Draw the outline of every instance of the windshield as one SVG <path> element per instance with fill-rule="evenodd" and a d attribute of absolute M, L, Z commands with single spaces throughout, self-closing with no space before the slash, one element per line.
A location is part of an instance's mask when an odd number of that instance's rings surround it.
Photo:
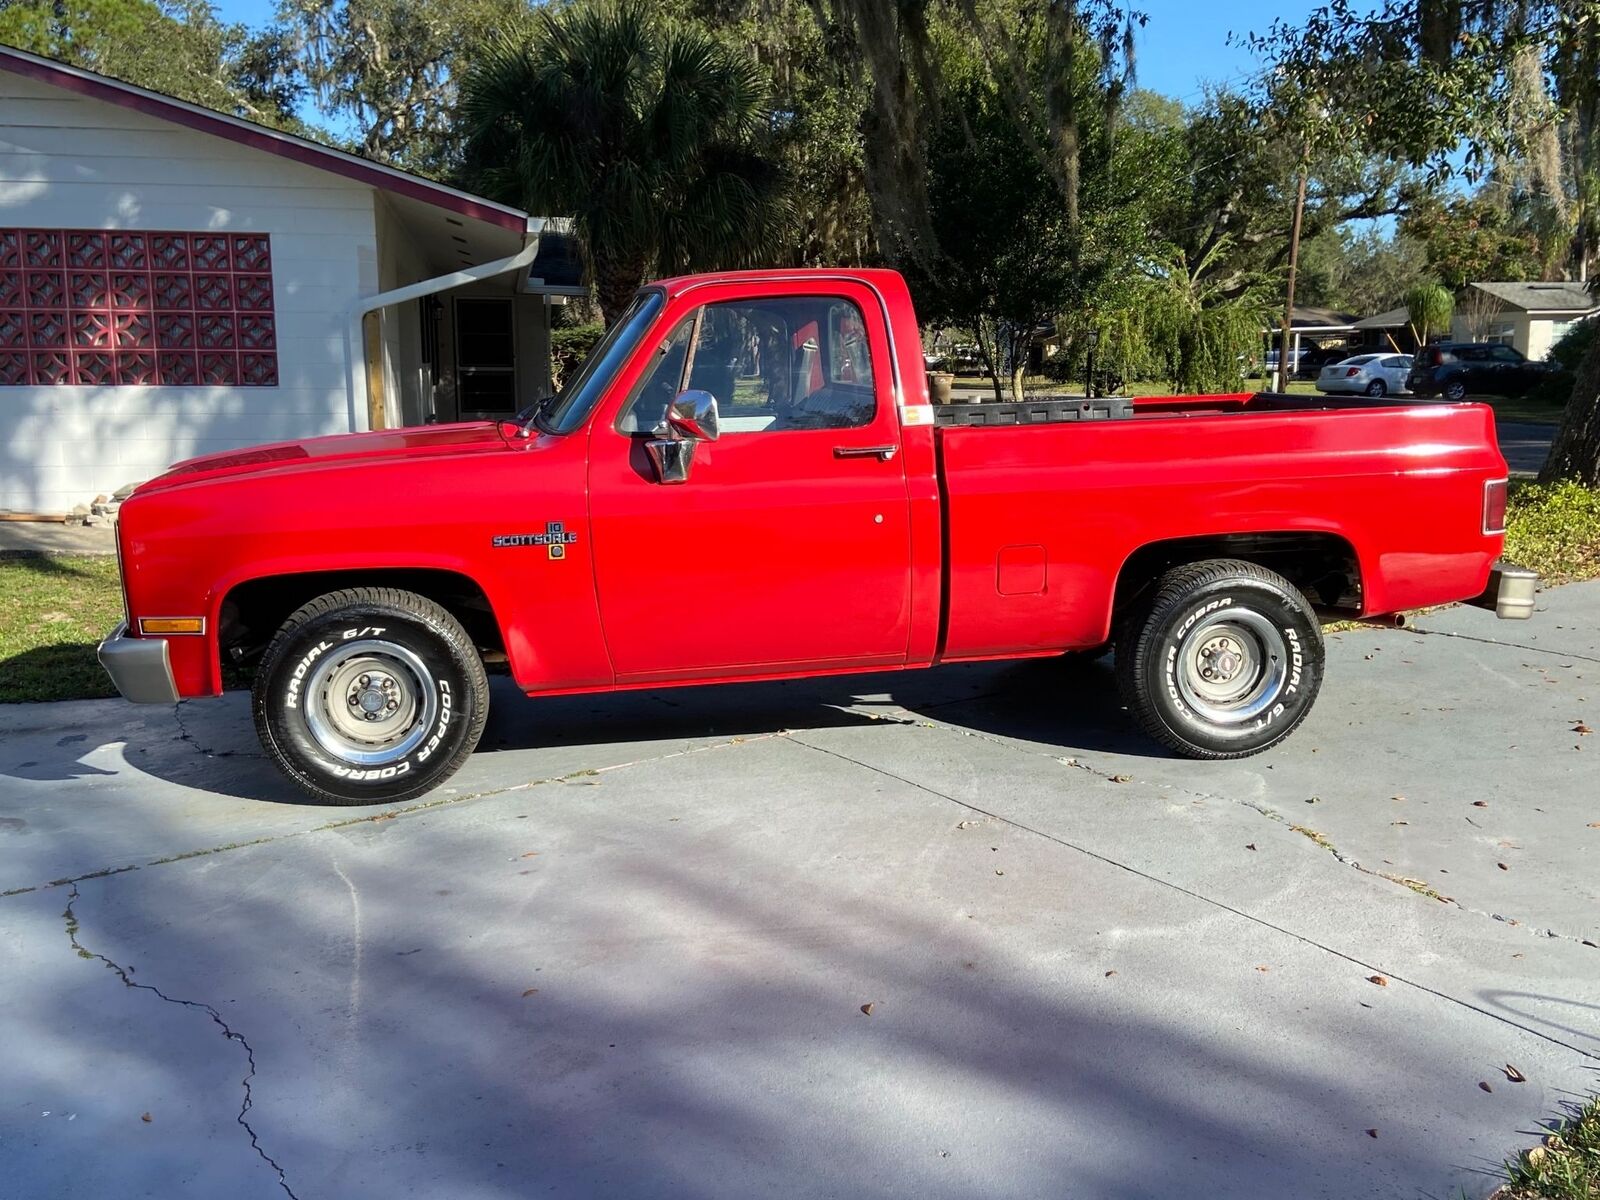
<path fill-rule="evenodd" d="M 535 411 L 534 418 L 545 431 L 558 434 L 571 433 L 584 422 L 600 399 L 619 368 L 660 312 L 665 300 L 660 292 L 641 292 L 618 321 L 594 347 L 576 376 L 555 396 Z"/>

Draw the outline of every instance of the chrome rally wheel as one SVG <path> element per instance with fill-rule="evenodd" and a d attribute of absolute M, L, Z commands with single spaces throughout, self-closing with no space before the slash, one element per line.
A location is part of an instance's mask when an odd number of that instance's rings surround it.
<path fill-rule="evenodd" d="M 1282 633 L 1259 613 L 1248 608 L 1236 607 L 1221 611 L 1187 633 L 1178 647 L 1175 679 L 1183 698 L 1203 719 L 1219 725 L 1237 725 L 1257 717 L 1276 701 L 1288 677 L 1289 652 Z"/>
<path fill-rule="evenodd" d="M 428 669 L 418 656 L 399 644 L 375 640 L 361 640 L 342 646 L 337 654 L 324 660 L 309 677 L 304 690 L 306 722 L 314 739 L 329 755 L 352 764 L 374 766 L 402 760 L 425 738 L 438 709 L 437 687 Z"/>

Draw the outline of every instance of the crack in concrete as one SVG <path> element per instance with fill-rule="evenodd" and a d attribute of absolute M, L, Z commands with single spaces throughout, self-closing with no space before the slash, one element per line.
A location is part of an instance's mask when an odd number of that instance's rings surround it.
<path fill-rule="evenodd" d="M 1196 799 L 1229 803 L 1251 810 L 1304 836 L 1328 852 L 1340 863 L 1368 876 L 1401 886 L 1421 896 L 1453 907 L 1463 912 L 1489 919 L 1520 929 L 1532 936 L 1570 941 L 1585 946 L 1595 945 L 1591 939 L 1546 927 L 1540 928 L 1514 917 L 1475 908 L 1439 892 L 1425 882 L 1364 866 L 1359 860 L 1341 850 L 1317 830 L 1292 822 L 1281 812 L 1263 803 L 1230 795 L 1201 791 L 1166 782 L 1147 780 L 1146 785 Z M 1109 782 L 1119 781 L 1117 775 L 1095 768 L 1075 757 L 1061 757 L 1042 751 L 1027 750 L 994 735 L 968 729 L 943 721 L 927 721 L 926 725 L 947 729 L 986 741 L 1010 752 L 1044 757 Z"/>
<path fill-rule="evenodd" d="M 1519 643 L 1498 640 L 1474 635 L 1442 630 L 1433 630 L 1417 626 L 1409 627 L 1409 631 L 1429 636 L 1437 636 L 1470 641 L 1505 648 L 1511 648 L 1532 653 L 1537 653 L 1589 663 L 1600 664 L 1600 657 Z"/>
<path fill-rule="evenodd" d="M 790 733 L 790 740 L 800 746 L 894 780 L 966 810 L 980 814 L 1017 830 L 1045 840 L 1158 886 L 1172 890 L 1196 901 L 1285 936 L 1344 961 L 1516 1029 L 1591 1060 L 1600 1061 L 1600 1053 L 1582 1048 L 1421 982 L 1396 973 L 1388 967 L 1366 962 L 1346 952 L 1180 884 L 1160 877 L 1068 839 L 920 783 L 894 772 L 835 750 L 808 742 Z"/>
<path fill-rule="evenodd" d="M 0 899 L 61 886 L 74 886 L 80 882 L 141 869 L 166 865 L 200 857 L 303 837 L 362 824 L 379 822 L 482 799 L 489 799 L 549 784 L 568 784 L 580 779 L 693 754 L 727 748 L 750 742 L 785 736 L 784 731 L 770 734 L 739 735 L 719 742 L 596 768 L 581 768 L 560 776 L 546 777 L 479 791 L 433 798 L 367 815 L 334 820 L 313 827 L 171 854 L 138 863 L 102 868 L 81 874 L 0 892 Z"/>
<path fill-rule="evenodd" d="M 148 991 L 167 1003 L 204 1012 L 227 1040 L 238 1043 L 244 1050 L 247 1058 L 247 1070 L 241 1081 L 243 1097 L 236 1121 L 245 1130 L 256 1153 L 275 1174 L 279 1185 L 290 1200 L 299 1200 L 288 1183 L 284 1169 L 262 1146 L 257 1132 L 247 1117 L 254 1103 L 252 1082 L 257 1070 L 254 1049 L 242 1034 L 230 1026 L 217 1009 L 208 1003 L 171 996 L 153 985 L 136 981 L 132 978 L 133 968 L 120 965 L 104 955 L 86 948 L 79 940 L 80 925 L 74 910 L 80 894 L 74 881 L 63 916 L 70 943 L 81 959 L 98 961 L 117 975 L 125 987 Z"/>
<path fill-rule="evenodd" d="M 173 704 L 173 715 L 179 731 L 179 741 L 185 743 L 207 758 L 230 758 L 234 757 L 256 759 L 266 759 L 266 754 L 235 750 L 217 751 L 200 745 L 188 729 L 182 715 L 182 701 Z"/>

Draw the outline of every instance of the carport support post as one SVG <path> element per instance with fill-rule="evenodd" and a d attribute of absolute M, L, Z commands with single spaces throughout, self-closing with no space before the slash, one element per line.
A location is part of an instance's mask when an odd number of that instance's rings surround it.
<path fill-rule="evenodd" d="M 1292 372 L 1291 365 L 1290 335 L 1293 317 L 1298 255 L 1307 185 L 1308 168 L 1304 162 L 1298 179 L 1297 196 L 1291 228 L 1286 297 L 1280 336 L 1280 358 L 1278 366 L 1279 377 L 1277 390 L 1281 393 L 1286 392 Z"/>

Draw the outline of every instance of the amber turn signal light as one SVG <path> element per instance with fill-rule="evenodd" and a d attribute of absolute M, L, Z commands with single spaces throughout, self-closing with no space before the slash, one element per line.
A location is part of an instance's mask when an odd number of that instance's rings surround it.
<path fill-rule="evenodd" d="M 186 618 L 140 618 L 138 623 L 141 635 L 202 634 L 204 630 L 204 619 L 196 616 Z"/>

